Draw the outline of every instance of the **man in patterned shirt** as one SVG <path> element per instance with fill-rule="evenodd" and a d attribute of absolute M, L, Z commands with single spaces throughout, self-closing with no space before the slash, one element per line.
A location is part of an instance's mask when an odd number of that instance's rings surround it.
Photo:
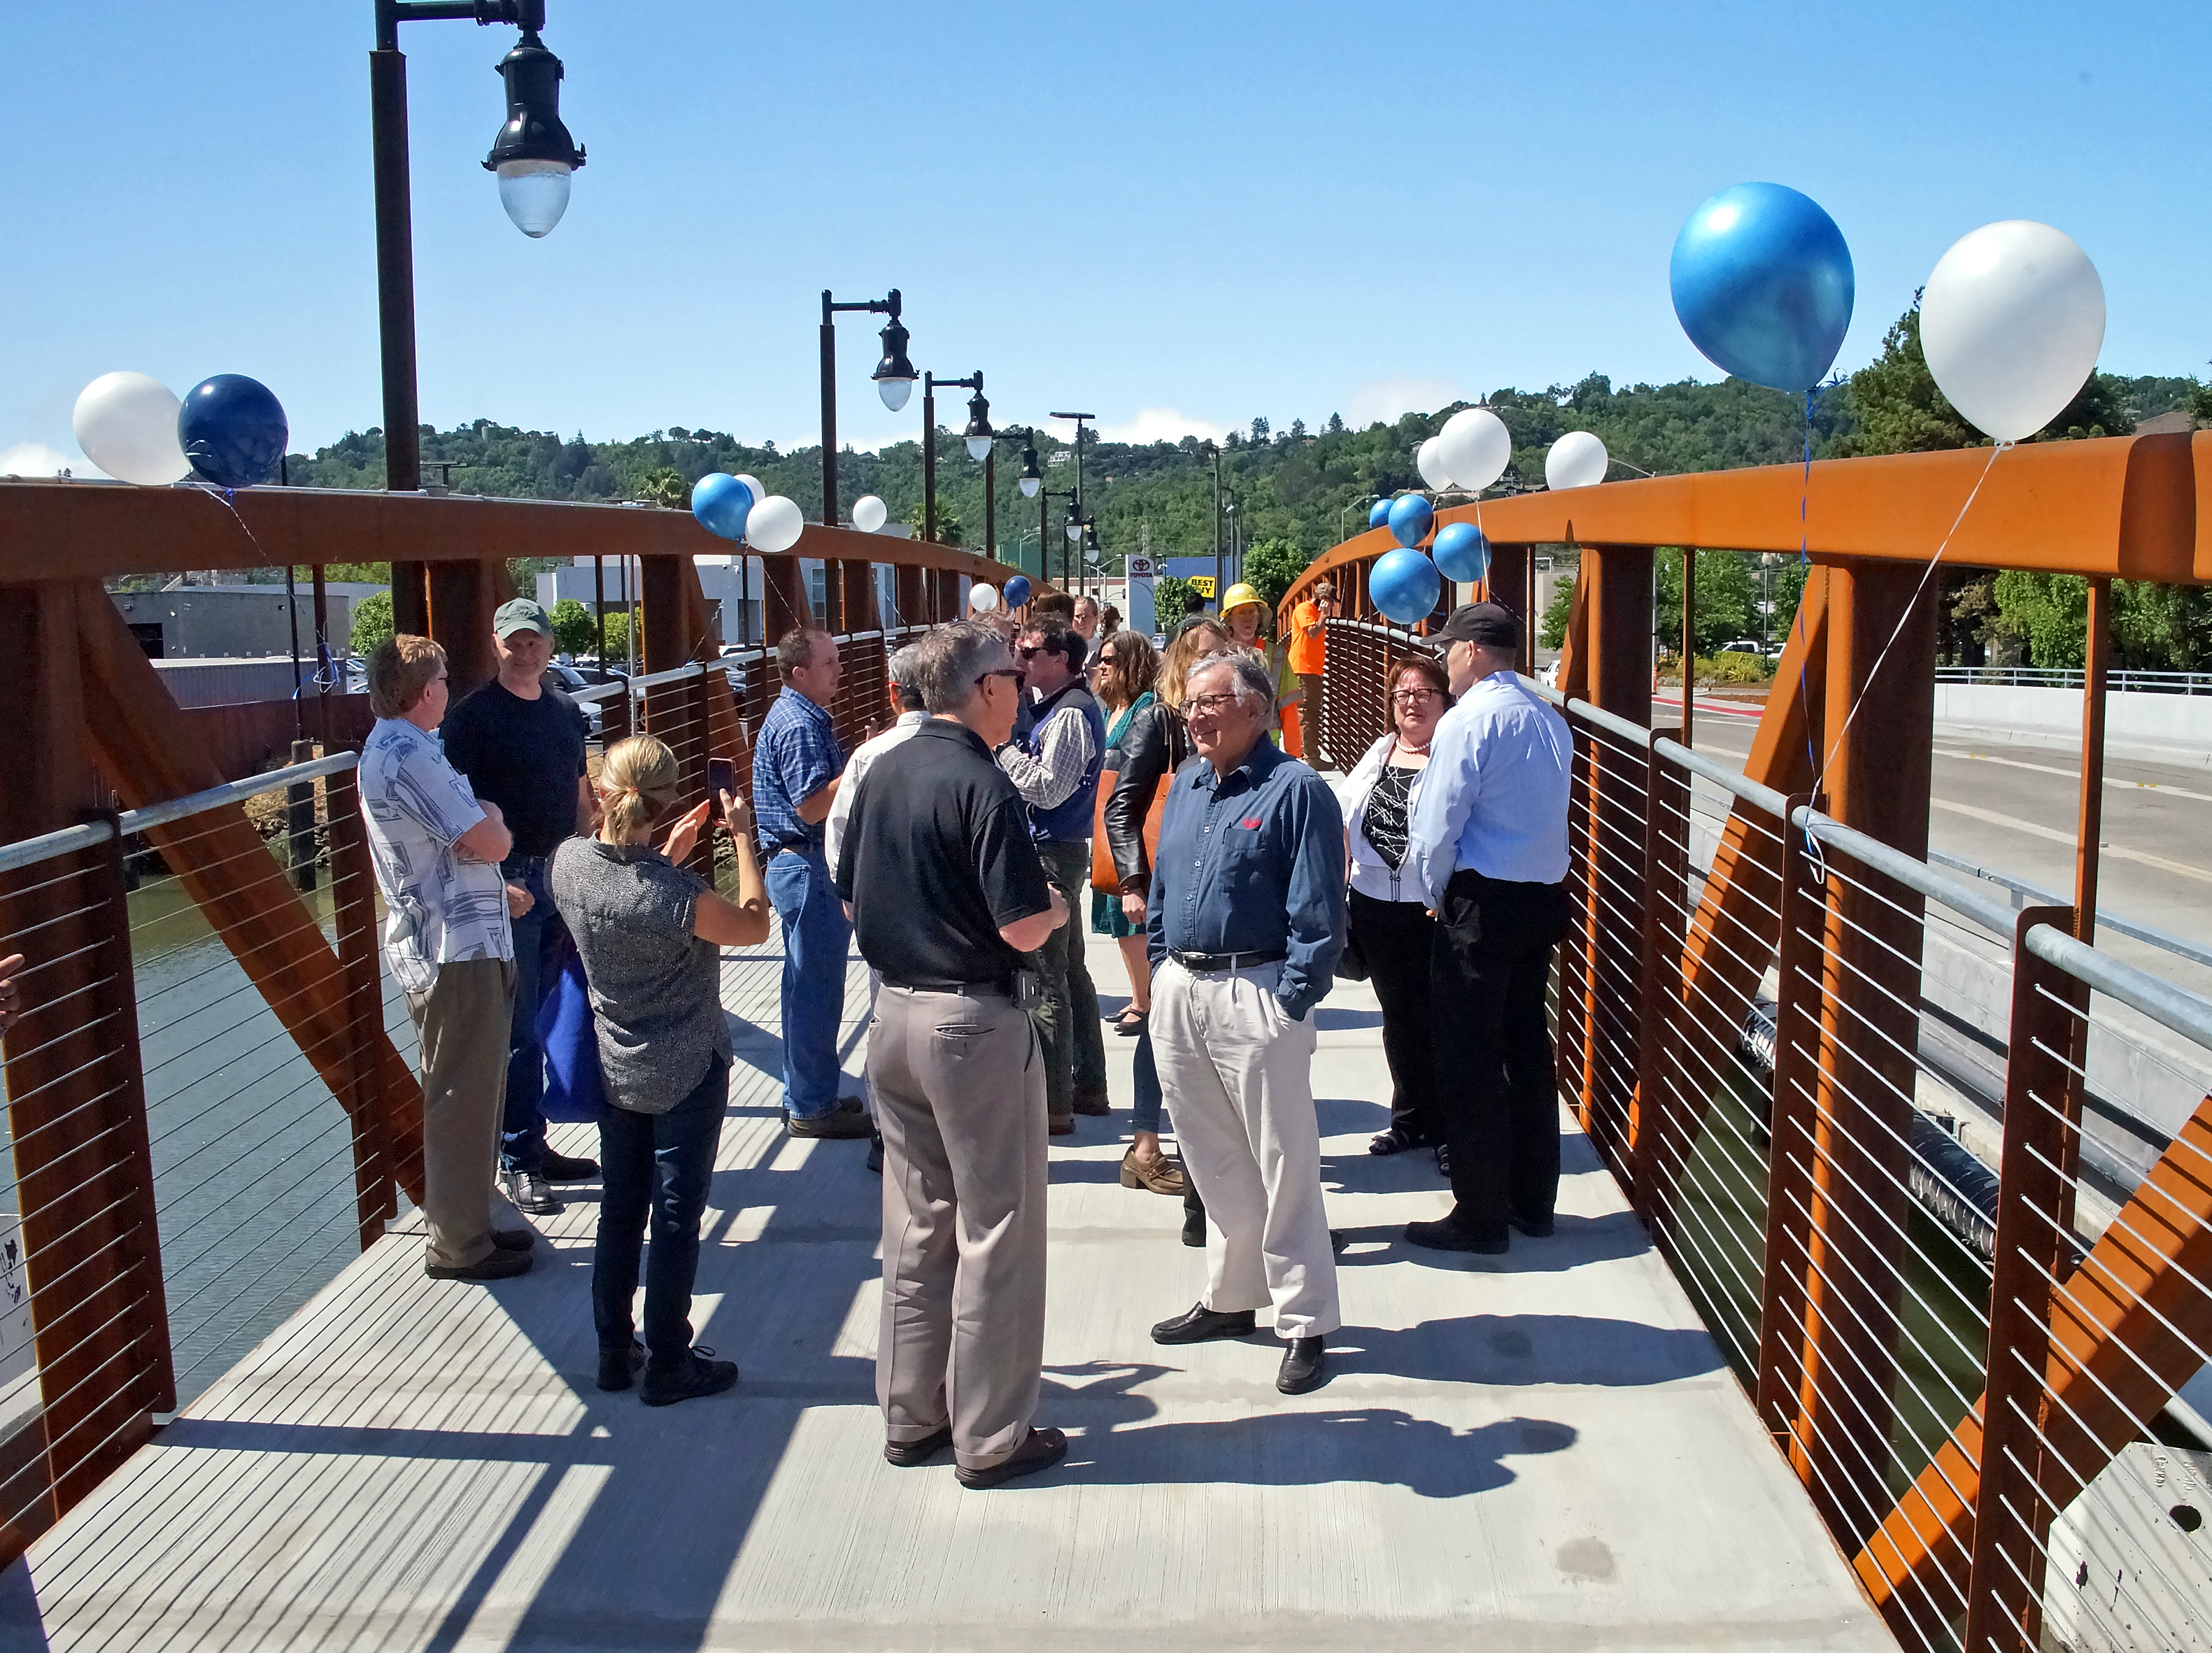
<path fill-rule="evenodd" d="M 526 909 L 532 897 L 506 883 L 499 868 L 513 841 L 496 808 L 481 803 L 445 757 L 434 732 L 447 709 L 447 664 L 443 648 L 428 638 L 400 634 L 381 643 L 368 662 L 368 686 L 376 722 L 362 750 L 357 784 L 377 880 L 389 912 L 384 949 L 394 980 L 404 991 L 419 1036 L 423 1125 L 423 1211 L 428 1234 L 425 1272 L 433 1278 L 482 1281 L 526 1273 L 534 1236 L 495 1187 L 514 974 L 512 914 Z"/>
<path fill-rule="evenodd" d="M 781 922 L 784 948 L 781 1007 L 785 1069 L 784 1109 L 787 1130 L 794 1137 L 869 1138 L 872 1126 L 858 1095 L 841 1095 L 837 1036 L 842 1017 L 850 930 L 825 860 L 824 822 L 836 799 L 846 758 L 835 737 L 830 712 L 842 678 L 837 643 L 828 633 L 802 626 L 785 634 L 776 647 L 783 688 L 760 727 L 753 757 L 754 808 L 769 898 Z"/>

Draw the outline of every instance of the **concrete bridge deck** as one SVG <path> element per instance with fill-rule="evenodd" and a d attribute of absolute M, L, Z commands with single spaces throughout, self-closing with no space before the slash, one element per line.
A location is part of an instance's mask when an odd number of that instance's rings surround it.
<path fill-rule="evenodd" d="M 587 1292 L 593 1193 L 550 1220 L 536 1271 L 489 1289 L 426 1281 L 417 1231 L 395 1231 L 356 1262 L 0 1578 L 0 1644 L 11 1652 L 254 1648 L 405 1650 L 1194 1648 L 1889 1648 L 1893 1645 L 1613 1182 L 1571 1125 L 1559 1236 L 1492 1260 L 1409 1252 L 1395 1230 L 1443 1206 L 1426 1156 L 1368 1157 L 1387 1094 L 1372 997 L 1346 985 L 1322 1007 L 1316 1074 L 1333 1223 L 1349 1231 L 1336 1377 L 1305 1398 L 1276 1394 L 1273 1339 L 1162 1350 L 1146 1328 L 1196 1297 L 1201 1264 L 1177 1242 L 1178 1204 L 1116 1185 L 1124 1112 L 1054 1147 L 1047 1393 L 1041 1419 L 1071 1431 L 1065 1466 L 1002 1491 L 964 1492 L 946 1461 L 915 1471 L 886 1465 L 872 1395 L 878 1206 L 859 1144 L 788 1142 L 775 1121 L 775 944 L 725 965 L 725 1002 L 744 1021 L 701 1261 L 698 1334 L 744 1371 L 735 1393 L 658 1411 L 596 1390 Z M 1117 1098 L 1127 1098 L 1130 1041 L 1108 1037 Z M 1092 952 L 1102 985 L 1121 979 L 1109 943 Z"/>

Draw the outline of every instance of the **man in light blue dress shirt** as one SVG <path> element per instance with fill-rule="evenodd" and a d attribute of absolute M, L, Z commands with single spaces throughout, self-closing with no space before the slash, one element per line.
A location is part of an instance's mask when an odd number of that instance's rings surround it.
<path fill-rule="evenodd" d="M 1457 607 L 1437 634 L 1456 703 L 1440 720 L 1411 818 L 1405 871 L 1428 895 L 1438 922 L 1432 957 L 1433 1042 L 1455 1206 L 1443 1219 L 1408 1225 L 1408 1242 L 1432 1249 L 1494 1254 L 1508 1250 L 1512 1228 L 1532 1238 L 1551 1234 L 1560 1164 L 1553 1047 L 1545 1005 L 1553 948 L 1565 933 L 1568 802 L 1572 745 L 1565 719 L 1514 672 L 1521 621 L 1509 609 L 1488 603 Z"/>

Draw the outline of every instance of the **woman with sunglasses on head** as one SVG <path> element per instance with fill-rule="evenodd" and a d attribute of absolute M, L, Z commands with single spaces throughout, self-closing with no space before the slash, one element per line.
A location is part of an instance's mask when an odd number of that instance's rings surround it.
<path fill-rule="evenodd" d="M 1403 658 L 1392 672 L 1389 731 L 1374 744 L 1343 782 L 1338 798 L 1346 817 L 1349 867 L 1348 918 L 1351 945 L 1364 958 L 1382 1016 L 1382 1042 L 1393 1084 L 1390 1126 L 1370 1140 L 1370 1152 L 1384 1156 L 1435 1144 L 1440 1168 L 1445 1168 L 1442 1125 L 1435 1104 L 1429 959 L 1435 927 L 1423 885 L 1406 866 L 1407 826 L 1437 723 L 1453 701 L 1444 668 L 1436 659 L 1417 654 Z"/>
<path fill-rule="evenodd" d="M 1120 744 L 1136 715 L 1153 703 L 1158 657 L 1148 639 L 1133 632 L 1116 631 L 1104 636 L 1091 667 L 1091 691 L 1108 714 L 1107 747 L 1101 779 L 1101 812 L 1121 763 Z M 1115 1022 L 1115 1032 L 1133 1036 L 1141 1030 L 1149 1010 L 1151 972 L 1143 929 L 1122 911 L 1119 896 L 1094 888 L 1092 894 L 1091 933 L 1115 939 L 1132 986 L 1132 1001 Z"/>
<path fill-rule="evenodd" d="M 1121 889 L 1123 916 L 1141 933 L 1152 870 L 1146 830 L 1158 833 L 1152 813 L 1164 779 L 1171 777 L 1195 751 L 1179 705 L 1190 666 L 1201 658 L 1229 652 L 1233 646 L 1224 627 L 1211 618 L 1194 617 L 1180 626 L 1160 658 L 1154 681 L 1152 702 L 1133 714 L 1120 741 L 1120 766 L 1105 807 L 1104 823 Z M 1185 1198 L 1184 1244 L 1205 1244 L 1205 1212 L 1181 1167 L 1161 1152 L 1158 1137 L 1164 1103 L 1147 1025 L 1139 1027 L 1134 1060 L 1134 1142 L 1121 1167 L 1121 1185 Z"/>

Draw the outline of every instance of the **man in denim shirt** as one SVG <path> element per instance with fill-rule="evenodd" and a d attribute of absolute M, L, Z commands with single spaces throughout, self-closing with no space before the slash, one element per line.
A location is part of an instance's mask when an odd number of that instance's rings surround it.
<path fill-rule="evenodd" d="M 1311 1011 L 1330 988 L 1345 930 L 1344 823 L 1333 794 L 1314 771 L 1268 741 L 1276 696 L 1272 678 L 1256 655 L 1206 658 L 1191 670 L 1182 707 L 1199 757 L 1176 776 L 1165 807 L 1147 909 L 1148 950 L 1155 971 L 1151 1028 L 1155 1056 L 1190 1176 L 1210 1214 L 1207 1292 L 1188 1312 L 1152 1328 L 1155 1341 L 1174 1345 L 1250 1334 L 1256 1309 L 1273 1302 L 1277 1334 L 1286 1345 L 1276 1385 L 1284 1394 L 1303 1394 L 1325 1382 L 1325 1338 L 1341 1326 L 1333 1249 L 1323 1205 L 1310 1062 L 1316 1042 Z"/>

